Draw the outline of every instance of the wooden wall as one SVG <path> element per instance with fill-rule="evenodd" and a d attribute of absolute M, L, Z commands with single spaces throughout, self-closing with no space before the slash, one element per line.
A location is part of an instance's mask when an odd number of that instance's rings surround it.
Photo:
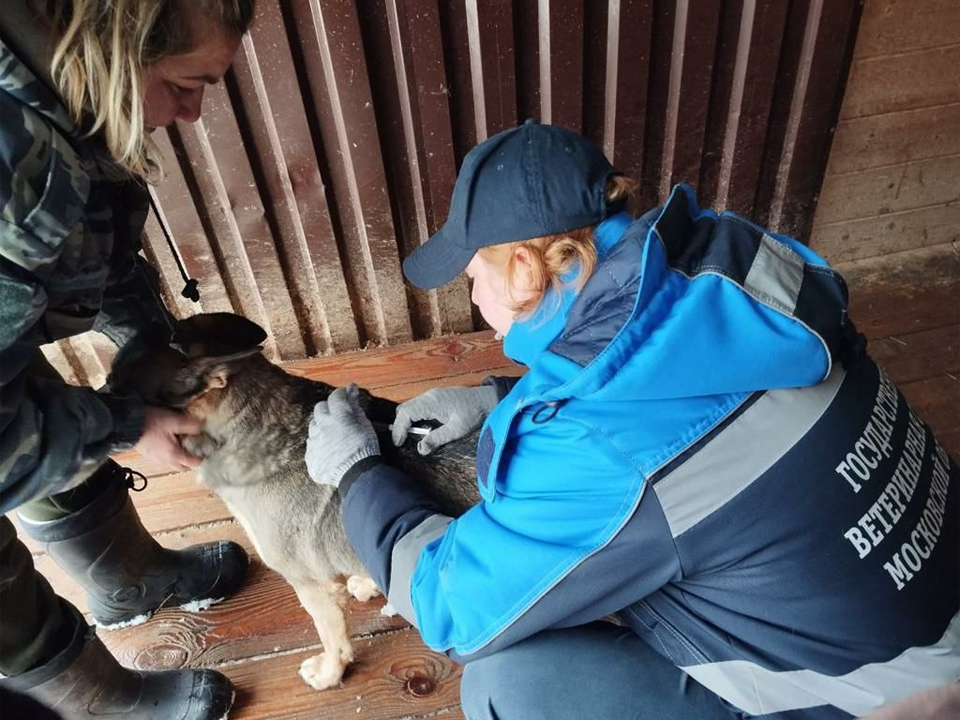
<path fill-rule="evenodd" d="M 956 251 L 960 230 L 960 0 L 866 0 L 846 91 L 811 233 L 811 245 L 835 264 L 886 258 L 900 263 L 933 255 L 949 256 Z"/>
<path fill-rule="evenodd" d="M 481 329 L 462 278 L 436 291 L 422 292 L 404 283 L 400 262 L 444 222 L 457 169 L 465 153 L 480 140 L 533 116 L 583 133 L 602 146 L 616 167 L 641 181 L 644 208 L 656 206 L 679 180 L 695 185 L 703 204 L 726 206 L 789 234 L 807 236 L 826 163 L 861 14 L 859 0 L 323 0 L 258 0 L 256 20 L 224 82 L 207 89 L 201 121 L 156 132 L 169 173 L 156 192 L 160 214 L 171 230 L 189 273 L 200 281 L 201 303 L 195 306 L 178 296 L 183 283 L 154 216 L 147 223 L 145 256 L 161 270 L 163 295 L 177 315 L 229 310 L 247 316 L 267 329 L 266 356 L 283 362 Z M 95 336 L 65 340 L 49 350 L 50 359 L 72 382 L 99 385 L 109 364 L 109 344 Z"/>

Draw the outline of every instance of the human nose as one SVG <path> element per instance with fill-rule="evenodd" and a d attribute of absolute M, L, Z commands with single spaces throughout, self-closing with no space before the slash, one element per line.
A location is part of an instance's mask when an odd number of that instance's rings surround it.
<path fill-rule="evenodd" d="M 200 118 L 204 89 L 198 88 L 181 94 L 177 112 L 177 118 L 183 121 L 190 123 L 196 122 Z"/>

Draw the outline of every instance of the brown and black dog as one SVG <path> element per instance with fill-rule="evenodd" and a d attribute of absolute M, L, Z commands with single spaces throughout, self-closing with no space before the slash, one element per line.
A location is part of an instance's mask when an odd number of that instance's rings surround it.
<path fill-rule="evenodd" d="M 304 661 L 299 672 L 309 685 L 320 690 L 338 684 L 353 655 L 341 604 L 344 589 L 361 601 L 380 594 L 353 552 L 342 523 L 339 494 L 332 488 L 311 482 L 304 459 L 308 427 L 316 402 L 326 399 L 334 387 L 290 374 L 268 361 L 260 352 L 266 333 L 256 324 L 235 314 L 201 314 L 176 323 L 172 341 L 168 331 L 139 334 L 115 356 L 108 384 L 112 393 L 138 395 L 148 403 L 186 410 L 204 422 L 203 434 L 184 438 L 184 449 L 204 459 L 197 471 L 198 478 L 218 494 L 247 532 L 264 563 L 281 574 L 292 585 L 315 624 L 325 652 Z M 427 457 L 419 456 L 414 438 L 394 449 L 388 429 L 395 416 L 396 403 L 360 392 L 365 411 L 377 427 L 384 459 L 425 484 L 444 513 L 456 517 L 479 500 L 475 477 L 476 433 L 446 446 Z"/>

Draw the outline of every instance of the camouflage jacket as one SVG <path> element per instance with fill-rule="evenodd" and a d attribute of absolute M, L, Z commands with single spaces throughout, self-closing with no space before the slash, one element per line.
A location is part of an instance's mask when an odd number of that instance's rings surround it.
<path fill-rule="evenodd" d="M 69 385 L 34 371 L 40 345 L 96 328 L 119 345 L 145 324 L 162 321 L 163 306 L 154 291 L 156 274 L 138 255 L 148 202 L 145 186 L 118 171 L 98 136 L 86 136 L 76 128 L 50 82 L 45 54 L 48 44 L 45 37 L 37 37 L 37 25 L 23 22 L 24 8 L 5 7 L 0 38 L 0 348 L 0 512 L 73 487 L 90 475 L 112 453 L 133 446 L 143 431 L 143 406 L 136 401 Z"/>

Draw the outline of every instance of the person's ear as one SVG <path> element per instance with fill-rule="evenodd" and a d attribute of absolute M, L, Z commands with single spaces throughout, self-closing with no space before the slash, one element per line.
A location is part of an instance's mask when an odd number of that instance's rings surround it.
<path fill-rule="evenodd" d="M 521 245 L 513 248 L 513 257 L 514 261 L 513 265 L 514 271 L 512 281 L 515 290 L 522 292 L 528 291 L 534 288 L 535 284 L 534 279 L 534 262 L 532 254 L 529 248 Z"/>

